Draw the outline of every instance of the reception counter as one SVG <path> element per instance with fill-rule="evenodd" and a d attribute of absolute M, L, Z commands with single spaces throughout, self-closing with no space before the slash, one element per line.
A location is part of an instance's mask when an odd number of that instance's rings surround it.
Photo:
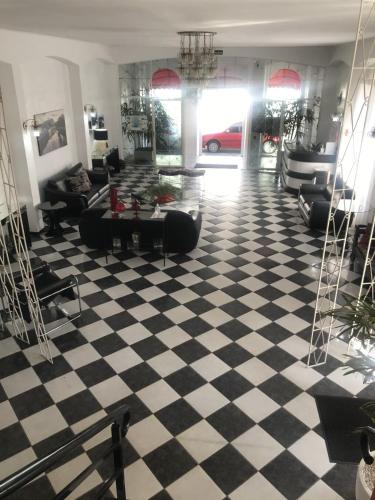
<path fill-rule="evenodd" d="M 296 150 L 291 144 L 285 143 L 282 157 L 281 174 L 281 180 L 285 190 L 294 194 L 298 194 L 298 191 L 301 184 L 327 184 L 330 176 L 333 173 L 336 162 L 336 155 L 323 154 L 314 152 L 300 150 Z"/>

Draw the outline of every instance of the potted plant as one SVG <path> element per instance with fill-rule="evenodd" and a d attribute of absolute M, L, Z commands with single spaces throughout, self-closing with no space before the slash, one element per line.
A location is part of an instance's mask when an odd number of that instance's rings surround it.
<path fill-rule="evenodd" d="M 355 339 L 361 343 L 362 349 L 368 350 L 368 352 L 372 350 L 374 339 L 375 341 L 375 303 L 369 298 L 354 301 L 352 296 L 343 295 L 343 299 L 345 303 L 342 307 L 330 310 L 325 314 L 337 320 L 342 324 L 337 327 L 341 329 L 337 337 L 348 336 L 349 343 Z"/>
<path fill-rule="evenodd" d="M 144 199 L 150 203 L 157 203 L 159 204 L 168 203 L 182 198 L 182 190 L 170 183 L 166 182 L 152 185 L 140 196 Z"/>
<path fill-rule="evenodd" d="M 375 303 L 369 298 L 361 300 L 355 300 L 351 297 L 344 296 L 345 305 L 337 309 L 329 310 L 326 314 L 339 321 L 341 330 L 337 337 L 345 336 L 350 342 L 357 340 L 359 348 L 357 351 L 357 356 L 348 356 L 350 359 L 347 365 L 343 367 L 346 371 L 345 375 L 359 373 L 363 375 L 365 383 L 371 383 L 375 381 L 375 358 L 371 355 L 373 350 L 375 337 Z M 375 500 L 375 462 L 367 455 L 367 459 L 362 459 L 358 467 L 356 482 L 356 500 Z M 375 434 L 375 401 L 369 402 L 362 406 L 361 410 L 369 417 L 370 425 L 365 428 L 358 428 L 355 432 Z M 375 451 L 370 454 L 375 456 Z M 367 437 L 365 441 L 367 444 Z"/>

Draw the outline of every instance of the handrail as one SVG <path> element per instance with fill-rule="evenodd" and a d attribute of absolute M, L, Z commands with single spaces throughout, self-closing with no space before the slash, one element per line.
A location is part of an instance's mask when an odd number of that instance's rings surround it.
<path fill-rule="evenodd" d="M 109 449 L 116 455 L 119 451 L 122 457 L 121 445 L 121 441 L 126 434 L 128 428 L 130 416 L 127 405 L 121 405 L 110 413 L 81 432 L 66 443 L 44 457 L 35 461 L 9 476 L 0 482 L 0 499 L 5 498 L 10 494 L 21 488 L 40 475 L 48 470 L 61 459 L 82 444 L 100 432 L 112 423 L 112 438 L 113 446 Z M 72 484 L 77 482 L 73 479 Z"/>

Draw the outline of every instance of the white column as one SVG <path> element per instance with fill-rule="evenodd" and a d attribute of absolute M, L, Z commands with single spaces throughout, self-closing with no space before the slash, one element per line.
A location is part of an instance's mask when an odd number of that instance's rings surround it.
<path fill-rule="evenodd" d="M 182 131 L 182 149 L 183 157 L 182 166 L 185 168 L 192 168 L 196 165 L 199 154 L 198 113 L 198 89 L 188 89 L 184 88 L 182 92 L 182 123 L 181 127 Z"/>
<path fill-rule="evenodd" d="M 21 115 L 25 121 L 28 117 L 26 112 L 25 101 L 22 84 L 22 77 L 20 73 L 18 65 L 11 65 L 7 63 L 0 62 L 0 85 L 2 89 L 4 108 L 4 113 L 15 178 L 17 186 L 18 196 L 19 202 L 26 205 L 29 224 L 31 231 L 36 232 L 40 231 L 43 225 L 40 211 L 36 207 L 40 202 L 40 198 L 38 182 L 32 146 L 33 137 L 31 131 L 23 131 Z"/>

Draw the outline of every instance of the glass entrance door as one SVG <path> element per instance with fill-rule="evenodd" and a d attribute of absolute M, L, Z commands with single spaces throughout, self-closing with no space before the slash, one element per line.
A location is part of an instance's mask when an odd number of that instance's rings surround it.
<path fill-rule="evenodd" d="M 182 161 L 181 140 L 181 89 L 152 89 L 153 112 L 154 132 L 154 147 L 156 159 L 156 166 L 169 165 L 180 166 Z"/>

